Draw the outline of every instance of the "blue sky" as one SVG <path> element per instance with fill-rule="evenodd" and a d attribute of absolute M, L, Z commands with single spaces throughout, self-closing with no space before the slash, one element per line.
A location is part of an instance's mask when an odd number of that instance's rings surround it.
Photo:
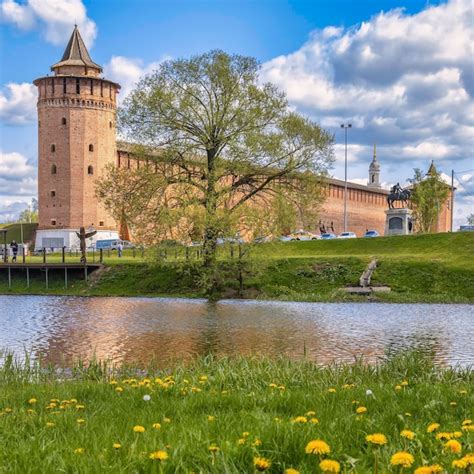
<path fill-rule="evenodd" d="M 435 1 L 315 0 L 311 1 L 257 0 L 93 1 L 69 0 L 0 0 L 1 55 L 0 60 L 0 221 L 12 218 L 35 195 L 37 155 L 34 78 L 49 74 L 49 66 L 60 59 L 75 21 L 89 47 L 93 60 L 104 66 L 106 76 L 123 84 L 122 98 L 141 75 L 150 71 L 163 59 L 198 54 L 215 48 L 256 57 L 263 65 L 262 78 L 274 82 L 287 93 L 293 108 L 317 120 L 335 134 L 337 160 L 331 174 L 342 178 L 343 153 L 340 123 L 351 120 L 353 127 L 349 136 L 349 178 L 359 182 L 365 182 L 374 142 L 382 165 L 382 179 L 387 185 L 398 181 L 404 185 L 415 167 L 428 168 L 431 158 L 447 176 L 454 168 L 459 189 L 455 216 L 457 225 L 463 223 L 467 214 L 473 212 L 474 164 L 472 155 L 474 128 L 473 96 L 474 92 L 472 5 L 470 0 Z"/>

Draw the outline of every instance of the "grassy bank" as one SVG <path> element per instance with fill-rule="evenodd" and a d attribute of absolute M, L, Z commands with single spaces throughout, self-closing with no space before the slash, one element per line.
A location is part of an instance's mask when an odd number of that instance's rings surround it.
<path fill-rule="evenodd" d="M 257 467 L 272 473 L 292 473 L 339 472 L 320 468 L 327 465 L 346 473 L 431 472 L 467 472 L 452 468 L 452 463 L 464 458 L 465 466 L 474 447 L 473 395 L 474 377 L 472 371 L 434 368 L 428 360 L 411 355 L 386 361 L 375 368 L 358 364 L 321 368 L 307 361 L 267 360 L 253 358 L 219 359 L 206 358 L 168 371 L 124 372 L 106 376 L 102 366 L 76 367 L 73 379 L 58 380 L 57 374 L 28 370 L 8 364 L 0 370 L 0 471 L 11 473 L 40 472 L 188 472 L 230 473 L 255 472 Z M 413 471 L 424 465 L 442 465 L 442 471 Z M 394 464 L 397 452 L 407 453 L 397 456 L 411 466 L 405 470 Z M 334 460 L 337 464 L 319 464 L 324 460 Z M 306 452 L 317 448 L 321 450 L 320 454 Z M 367 439 L 376 432 L 383 435 Z M 325 442 L 308 444 L 317 439 Z"/>
<path fill-rule="evenodd" d="M 362 272 L 373 256 L 380 262 L 372 280 L 374 285 L 387 285 L 391 287 L 391 293 L 371 297 L 372 300 L 399 302 L 445 302 L 474 303 L 474 233 L 453 233 L 418 236 L 347 240 L 274 243 L 253 246 L 245 260 L 242 291 L 239 290 L 237 259 L 230 259 L 228 250 L 221 249 L 219 276 L 220 284 L 216 297 L 235 297 L 307 301 L 356 301 L 368 299 L 348 295 L 339 290 L 345 286 L 356 285 Z M 174 296 L 203 297 L 206 292 L 202 284 L 203 276 L 198 262 L 186 262 L 183 258 L 173 259 L 174 251 L 170 250 L 166 261 L 156 255 L 136 253 L 134 258 L 130 251 L 122 260 L 114 256 L 105 257 L 106 269 L 87 284 L 79 279 L 74 279 L 66 291 L 62 273 L 50 275 L 50 288 L 46 291 L 44 287 L 44 274 L 33 275 L 31 288 L 27 290 L 25 277 L 20 273 L 14 274 L 13 289 L 9 289 L 5 271 L 0 276 L 0 293 L 70 294 L 77 295 Z"/>

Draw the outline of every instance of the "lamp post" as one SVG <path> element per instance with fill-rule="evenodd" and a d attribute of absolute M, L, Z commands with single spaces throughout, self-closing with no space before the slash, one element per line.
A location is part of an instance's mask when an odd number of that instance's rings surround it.
<path fill-rule="evenodd" d="M 345 164 L 344 179 L 345 183 L 344 190 L 344 232 L 348 231 L 347 230 L 347 130 L 352 127 L 352 124 L 348 123 L 349 124 L 341 124 L 341 128 L 343 128 L 345 133 Z"/>

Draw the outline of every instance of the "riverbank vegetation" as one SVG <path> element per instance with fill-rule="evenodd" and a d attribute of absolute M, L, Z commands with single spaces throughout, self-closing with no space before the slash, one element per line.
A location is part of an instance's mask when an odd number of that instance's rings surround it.
<path fill-rule="evenodd" d="M 217 268 L 219 283 L 214 298 L 253 298 L 304 301 L 365 301 L 366 297 L 349 296 L 340 289 L 346 286 L 356 285 L 363 270 L 374 256 L 378 259 L 378 267 L 373 276 L 373 285 L 390 285 L 392 292 L 371 297 L 372 300 L 398 302 L 447 302 L 474 303 L 474 235 L 469 233 L 453 233 L 367 239 L 273 243 L 253 245 L 243 259 L 239 260 L 237 247 L 231 259 L 229 248 L 221 250 Z M 31 272 L 30 289 L 26 285 L 26 279 L 23 270 L 14 271 L 10 290 L 6 271 L 0 272 L 0 292 L 4 294 L 62 294 L 92 296 L 153 296 L 204 297 L 206 293 L 206 276 L 199 261 L 192 257 L 199 251 L 192 247 L 190 260 L 185 260 L 183 248 L 177 260 L 173 249 L 169 250 L 165 260 L 163 252 L 127 252 L 121 260 L 115 254 L 105 257 L 105 267 L 86 283 L 81 273 L 71 273 L 68 288 L 64 289 L 64 275 L 62 271 L 49 273 L 49 289 L 45 290 L 45 275 L 38 270 Z M 59 256 L 48 256 L 48 261 L 61 261 Z"/>
<path fill-rule="evenodd" d="M 472 408 L 474 404 L 474 379 L 472 370 L 435 368 L 428 358 L 411 354 L 386 360 L 375 366 L 357 364 L 321 367 L 309 361 L 273 360 L 254 358 L 217 359 L 209 357 L 165 370 L 123 368 L 114 370 L 103 363 L 79 364 L 65 372 L 15 364 L 9 356 L 0 370 L 0 471 L 12 473 L 39 472 L 179 472 L 239 473 L 244 472 L 300 473 L 437 472 L 467 472 L 473 467 L 474 427 Z"/>

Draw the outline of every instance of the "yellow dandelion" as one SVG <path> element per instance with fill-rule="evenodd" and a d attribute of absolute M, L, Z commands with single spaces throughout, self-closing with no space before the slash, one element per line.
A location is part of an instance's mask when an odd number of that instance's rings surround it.
<path fill-rule="evenodd" d="M 437 464 L 432 465 L 419 467 L 415 469 L 414 474 L 432 474 L 436 473 L 441 472 L 443 471 L 443 467 L 438 464 Z"/>
<path fill-rule="evenodd" d="M 439 429 L 440 425 L 439 423 L 432 423 L 428 425 L 427 430 L 428 433 L 431 433 Z"/>
<path fill-rule="evenodd" d="M 281 418 L 277 417 L 275 417 L 274 419 L 275 423 L 276 421 L 277 423 L 282 421 Z"/>
<path fill-rule="evenodd" d="M 281 386 L 278 386 L 278 388 L 281 392 L 282 391 L 286 390 L 286 387 L 283 385 L 279 385 Z"/>
<path fill-rule="evenodd" d="M 83 454 L 85 450 L 84 448 L 75 448 L 74 451 L 75 454 Z"/>
<path fill-rule="evenodd" d="M 450 404 L 450 406 L 457 406 L 457 402 L 453 401 L 451 401 Z"/>
<path fill-rule="evenodd" d="M 402 386 L 408 386 L 409 384 L 407 380 L 403 380 L 400 384 Z"/>
<path fill-rule="evenodd" d="M 468 425 L 464 425 L 462 428 L 463 431 L 468 432 L 473 432 L 474 430 L 474 424 L 470 424 Z"/>
<path fill-rule="evenodd" d="M 118 394 L 119 393 L 123 392 L 123 388 L 119 386 L 115 388 L 115 390 Z"/>
<path fill-rule="evenodd" d="M 248 432 L 243 432 L 242 435 L 245 439 L 246 438 L 251 434 Z"/>
<path fill-rule="evenodd" d="M 306 416 L 311 417 L 315 416 L 316 414 L 316 412 L 314 411 L 308 411 L 306 414 Z"/>
<path fill-rule="evenodd" d="M 213 453 L 218 452 L 220 448 L 214 444 L 213 444 L 209 446 L 208 445 L 208 450 Z"/>
<path fill-rule="evenodd" d="M 261 457 L 255 457 L 253 461 L 255 468 L 259 471 L 264 471 L 270 468 L 271 464 L 271 462 L 269 459 Z"/>
<path fill-rule="evenodd" d="M 398 391 L 402 389 L 402 386 L 400 385 L 396 385 L 395 387 L 395 391 L 396 390 Z"/>
<path fill-rule="evenodd" d="M 274 383 L 270 383 L 269 386 L 271 388 L 277 388 L 278 386 L 278 385 Z"/>
<path fill-rule="evenodd" d="M 473 423 L 474 422 L 470 419 L 466 419 L 462 422 L 462 426 L 469 425 Z"/>
<path fill-rule="evenodd" d="M 164 423 L 171 423 L 171 419 L 167 417 L 164 417 L 163 420 Z"/>
<path fill-rule="evenodd" d="M 367 412 L 367 408 L 365 406 L 361 406 L 357 408 L 356 411 L 357 414 L 362 414 Z"/>
<path fill-rule="evenodd" d="M 246 441 L 246 439 L 244 438 L 240 438 L 237 443 L 239 444 L 237 445 L 244 445 Z"/>
<path fill-rule="evenodd" d="M 112 449 L 119 449 L 123 446 L 119 443 L 113 443 L 112 447 L 114 448 Z"/>
<path fill-rule="evenodd" d="M 262 441 L 261 440 L 256 438 L 252 444 L 252 446 L 257 447 L 257 446 L 261 446 L 262 445 Z"/>
<path fill-rule="evenodd" d="M 322 472 L 325 473 L 339 473 L 340 469 L 340 463 L 334 460 L 326 459 L 320 462 L 319 466 Z"/>
<path fill-rule="evenodd" d="M 444 432 L 440 432 L 436 434 L 435 438 L 439 440 L 449 440 L 453 437 L 452 433 Z"/>
<path fill-rule="evenodd" d="M 380 433 L 375 433 L 366 436 L 366 441 L 372 444 L 379 445 L 383 445 L 387 444 L 387 439 L 385 435 Z"/>
<path fill-rule="evenodd" d="M 215 421 L 216 417 L 211 415 L 210 414 L 207 418 L 208 421 L 211 422 Z"/>
<path fill-rule="evenodd" d="M 462 437 L 463 433 L 460 431 L 456 431 L 452 433 L 452 434 L 454 438 L 458 438 Z"/>
<path fill-rule="evenodd" d="M 465 458 L 462 458 L 460 459 L 453 460 L 452 465 L 453 468 L 460 469 L 468 469 L 466 468 L 470 466 Z"/>
<path fill-rule="evenodd" d="M 133 431 L 136 433 L 141 433 L 145 432 L 145 427 L 141 426 L 142 425 L 137 425 L 133 427 Z"/>
<path fill-rule="evenodd" d="M 407 430 L 402 430 L 400 434 L 400 436 L 407 439 L 412 440 L 415 438 L 415 434 L 413 431 Z"/>
<path fill-rule="evenodd" d="M 53 422 L 47 422 L 46 425 L 46 427 L 54 427 L 55 425 L 55 423 Z"/>
<path fill-rule="evenodd" d="M 336 389 L 334 388 L 329 388 L 328 391 L 330 393 L 336 393 Z"/>
<path fill-rule="evenodd" d="M 78 419 L 76 420 L 78 424 L 83 424 L 85 423 L 85 419 Z"/>
<path fill-rule="evenodd" d="M 300 474 L 300 471 L 297 470 L 292 468 L 287 468 L 286 470 L 285 468 L 284 474 Z"/>
<path fill-rule="evenodd" d="M 319 440 L 313 440 L 309 442 L 306 446 L 305 451 L 308 454 L 317 454 L 319 455 L 324 454 L 328 454 L 330 451 L 330 447 L 325 441 L 321 440 L 317 439 Z"/>
<path fill-rule="evenodd" d="M 76 407 L 77 410 L 81 410 L 85 408 L 85 406 L 81 404 L 77 404 Z"/>
<path fill-rule="evenodd" d="M 410 468 L 414 461 L 414 456 L 409 453 L 404 451 L 400 451 L 393 454 L 390 460 L 390 463 L 395 466 L 401 466 L 405 468 Z"/>
<path fill-rule="evenodd" d="M 34 414 L 35 412 L 36 411 L 32 409 L 28 409 L 25 411 L 29 414 Z"/>
<path fill-rule="evenodd" d="M 28 400 L 28 402 L 31 406 L 32 405 L 37 403 L 37 399 L 36 398 L 32 398 Z"/>
<path fill-rule="evenodd" d="M 159 450 L 151 453 L 150 452 L 149 459 L 163 461 L 169 458 L 169 456 L 167 452 L 163 450 Z"/>
<path fill-rule="evenodd" d="M 161 429 L 161 424 L 159 423 L 153 423 L 152 428 L 156 429 L 157 430 Z"/>
<path fill-rule="evenodd" d="M 298 416 L 291 421 L 294 423 L 307 423 L 308 419 L 304 416 Z"/>
<path fill-rule="evenodd" d="M 462 446 L 460 442 L 456 440 L 452 440 L 452 439 L 445 443 L 444 448 L 449 452 L 456 454 L 460 453 L 462 450 Z"/>
<path fill-rule="evenodd" d="M 319 420 L 318 419 L 313 417 L 314 418 L 310 418 L 309 421 L 310 423 L 314 424 L 318 424 L 319 422 Z"/>

